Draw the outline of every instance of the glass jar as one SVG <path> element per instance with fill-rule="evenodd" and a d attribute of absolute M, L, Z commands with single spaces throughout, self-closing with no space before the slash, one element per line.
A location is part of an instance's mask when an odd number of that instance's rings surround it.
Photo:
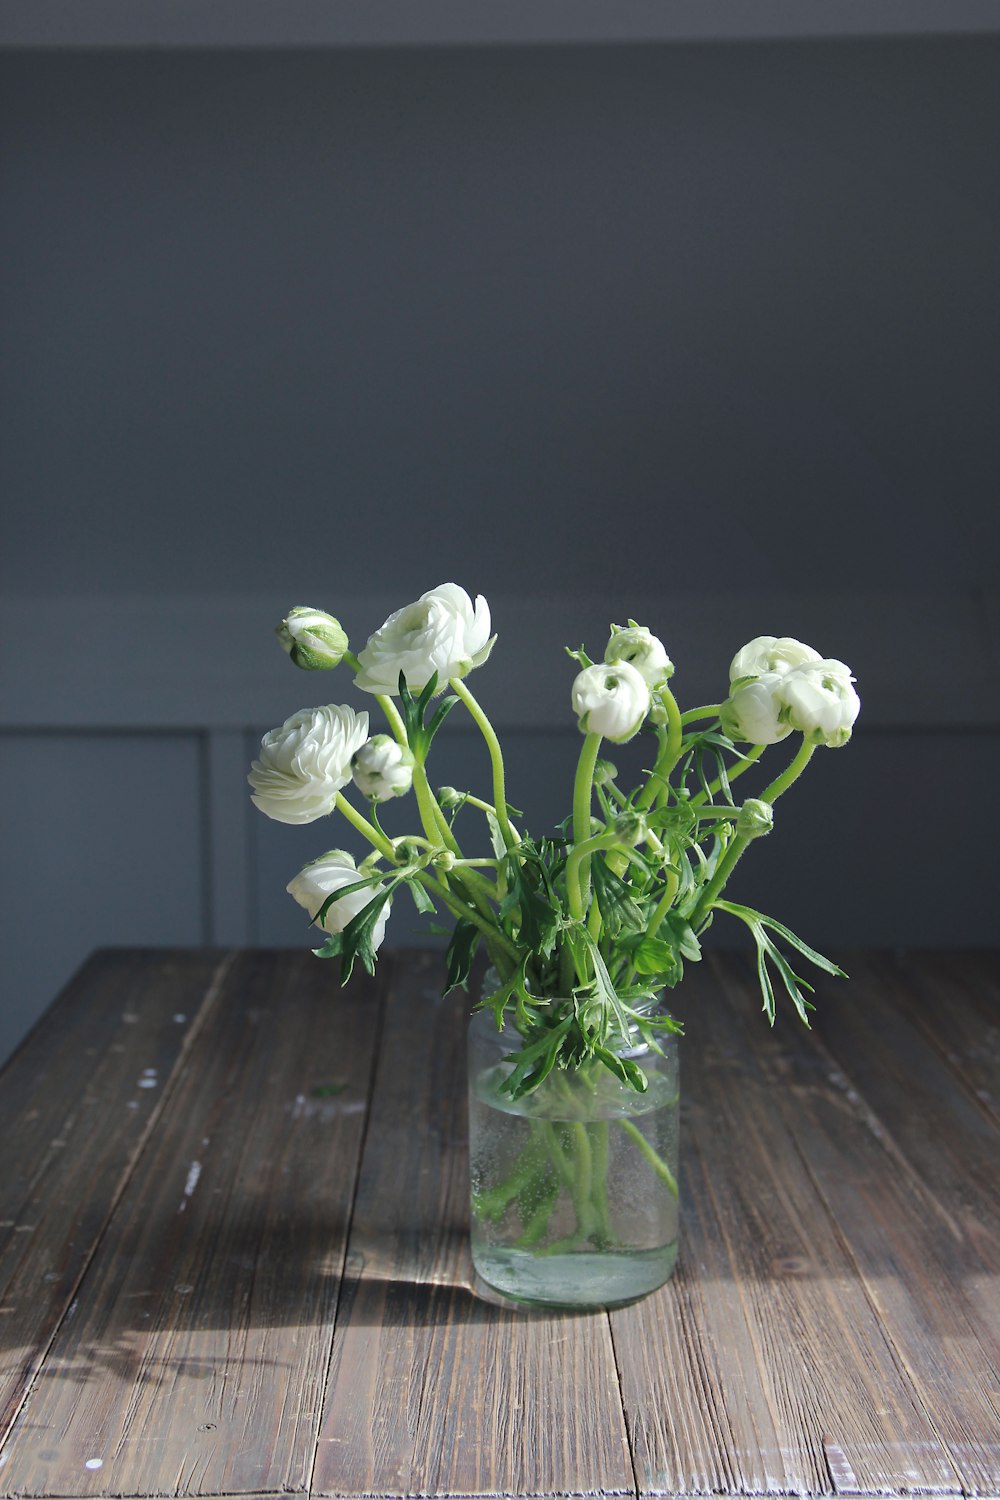
<path fill-rule="evenodd" d="M 678 1217 L 677 1165 L 679 1100 L 677 1036 L 655 1031 L 659 1053 L 636 1031 L 617 1049 L 640 1066 L 648 1079 L 648 1091 L 637 1094 L 598 1061 L 572 1071 L 555 1069 L 536 1090 L 515 1101 L 500 1087 L 514 1065 L 504 1059 L 522 1044 L 512 1025 L 498 1032 L 492 1012 L 473 1016 L 469 1028 L 471 1247 L 475 1269 L 485 1283 L 511 1300 L 538 1305 L 580 1308 L 622 1306 L 647 1294 L 668 1280 L 676 1262 Z"/>

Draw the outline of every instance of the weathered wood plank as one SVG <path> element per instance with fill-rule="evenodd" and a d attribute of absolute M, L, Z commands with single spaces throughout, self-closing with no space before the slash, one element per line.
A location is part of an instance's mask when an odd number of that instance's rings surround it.
<path fill-rule="evenodd" d="M 607 1317 L 512 1312 L 474 1297 L 467 1253 L 467 1183 L 464 996 L 436 1000 L 442 975 L 440 959 L 421 955 L 401 971 L 388 1000 L 386 1026 L 351 1236 L 345 1299 L 338 1321 L 314 1480 L 314 1494 L 328 1496 L 633 1494 L 634 1486 Z"/>
<path fill-rule="evenodd" d="M 9 1494 L 34 1496 L 284 1494 L 308 1489 L 372 1070 L 379 1008 L 366 981 L 338 993 L 334 968 L 304 954 L 250 954 L 238 957 L 203 1028 L 195 1040 L 156 1133 L 133 1173 L 67 1319 L 60 1329 L 5 1449 L 0 1484 Z"/>
<path fill-rule="evenodd" d="M 993 1210 L 967 1175 L 947 1183 L 948 1163 L 969 1152 L 983 1178 L 988 1170 L 987 1144 L 981 1132 L 992 1128 L 928 1046 L 923 1084 L 915 1090 L 912 1073 L 897 1061 L 925 1044 L 886 1000 L 892 969 L 857 958 L 850 961 L 851 982 L 819 984 L 814 1032 L 786 1026 L 775 1029 L 771 1048 L 759 1058 L 772 1072 L 771 1107 L 793 1137 L 828 1212 L 855 1266 L 899 1365 L 908 1377 L 967 1493 L 1000 1491 L 1000 1396 L 996 1376 L 996 1301 L 1000 1271 L 994 1237 L 985 1224 Z M 726 987 L 734 1021 L 746 1015 L 746 1005 L 736 987 Z M 919 1455 L 902 1454 L 916 1473 L 922 1469 Z"/>
<path fill-rule="evenodd" d="M 0 1091 L 0 1138 L 4 1163 L 0 1181 L 0 1442 L 14 1417 L 138 1155 L 167 1098 L 175 1070 L 211 1002 L 225 959 L 219 953 L 106 951 L 93 955 L 4 1069 Z"/>
<path fill-rule="evenodd" d="M 982 951 L 950 953 L 924 952 L 913 954 L 893 965 L 899 981 L 891 985 L 890 994 L 914 1026 L 924 1034 L 982 1108 L 1000 1125 L 1000 969 L 995 952 Z"/>
<path fill-rule="evenodd" d="M 813 1045 L 819 1062 L 850 1107 L 855 1129 L 830 1135 L 831 1155 L 815 1156 L 817 1183 L 849 1238 L 852 1255 L 904 1361 L 957 1466 L 966 1491 L 996 1493 L 1000 1488 L 1000 1217 L 996 1193 L 1000 1181 L 1000 1139 L 994 1122 L 912 1022 L 913 975 L 923 960 L 915 955 L 902 963 L 880 956 L 850 961 L 850 986 L 827 986 L 818 1009 Z M 948 1010 L 953 992 L 950 982 L 916 1000 L 916 1015 L 931 1015 L 928 1002 Z"/>
<path fill-rule="evenodd" d="M 779 1027 L 780 1047 L 759 1014 L 759 1003 L 732 960 L 720 959 L 687 976 L 678 1008 L 687 1023 L 682 1053 L 683 1243 L 675 1281 L 650 1300 L 611 1315 L 641 1493 L 822 1494 L 844 1487 L 869 1495 L 912 1489 L 954 1494 L 960 1478 L 879 1321 L 862 1282 L 796 1145 L 801 1113 L 812 1110 L 811 1096 L 800 1092 L 791 1111 L 781 1106 L 795 1075 L 799 1038 L 790 1027 Z"/>

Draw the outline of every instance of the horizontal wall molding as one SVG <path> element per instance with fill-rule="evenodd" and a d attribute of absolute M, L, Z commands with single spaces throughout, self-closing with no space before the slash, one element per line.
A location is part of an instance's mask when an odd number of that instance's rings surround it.
<path fill-rule="evenodd" d="M 830 38 L 997 32 L 1000 26 L 995 0 L 777 0 L 614 0 L 436 0 L 280 0 L 170 0 L 5 0 L 0 25 L 0 45 L 41 47 L 285 47 L 556 44 Z"/>
<path fill-rule="evenodd" d="M 717 699 L 726 691 L 728 663 L 736 649 L 755 633 L 792 634 L 849 663 L 857 675 L 865 728 L 1000 728 L 1000 616 L 985 594 L 865 593 L 850 596 L 728 593 L 709 595 L 672 592 L 661 597 L 574 597 L 567 593 L 529 599 L 495 596 L 490 600 L 498 644 L 489 664 L 475 674 L 474 688 L 500 729 L 552 731 L 569 726 L 572 667 L 561 648 L 583 642 L 599 657 L 612 619 L 623 623 L 627 612 L 660 633 L 677 665 L 675 688 L 684 706 Z M 296 670 L 274 641 L 273 628 L 289 601 L 268 597 L 61 597 L 0 600 L 0 730 L 73 729 L 239 731 L 279 723 L 298 708 L 326 702 L 366 703 L 346 670 L 311 674 Z M 360 594 L 326 601 L 349 630 L 355 650 L 402 600 Z"/>

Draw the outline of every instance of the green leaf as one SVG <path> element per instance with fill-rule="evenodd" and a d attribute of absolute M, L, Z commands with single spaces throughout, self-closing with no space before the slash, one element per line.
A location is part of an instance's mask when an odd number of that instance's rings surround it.
<path fill-rule="evenodd" d="M 740 917 L 744 921 L 751 919 L 776 932 L 787 942 L 817 967 L 834 977 L 847 977 L 846 973 L 833 962 L 812 948 L 786 926 L 776 919 L 739 904 L 718 898 L 713 905 L 719 909 Z"/>
<path fill-rule="evenodd" d="M 663 925 L 669 929 L 677 949 L 682 956 L 692 962 L 700 961 L 702 954 L 700 942 L 687 920 L 677 910 L 671 910 L 666 914 Z"/>
<path fill-rule="evenodd" d="M 415 906 L 420 913 L 434 913 L 436 909 L 433 899 L 423 885 L 414 877 L 405 877 L 404 882 L 410 892 Z"/>
<path fill-rule="evenodd" d="M 456 924 L 452 938 L 447 951 L 447 977 L 445 995 L 459 987 L 465 987 L 480 938 L 480 930 L 476 925 L 463 919 L 459 919 Z"/>
<path fill-rule="evenodd" d="M 314 924 L 321 926 L 328 912 L 333 904 L 342 897 L 370 887 L 377 884 L 385 879 L 385 872 L 376 872 L 353 883 L 339 888 L 328 896 L 322 903 L 313 920 Z"/>
<path fill-rule="evenodd" d="M 648 1080 L 644 1072 L 633 1060 L 622 1057 L 606 1047 L 599 1045 L 594 1047 L 594 1055 L 624 1083 L 637 1092 L 644 1093 L 648 1090 Z"/>
<path fill-rule="evenodd" d="M 591 873 L 594 889 L 604 928 L 609 938 L 613 940 L 623 933 L 642 932 L 646 919 L 643 909 L 634 898 L 633 888 L 620 879 L 608 866 L 603 854 L 599 854 L 591 861 Z"/>

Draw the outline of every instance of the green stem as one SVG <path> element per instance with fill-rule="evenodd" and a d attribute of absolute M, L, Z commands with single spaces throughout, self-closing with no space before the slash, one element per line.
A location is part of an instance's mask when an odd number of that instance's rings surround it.
<path fill-rule="evenodd" d="M 384 835 L 358 811 L 351 804 L 339 791 L 336 796 L 335 806 L 352 825 L 391 863 L 396 863 L 396 853 L 392 842 Z"/>
<path fill-rule="evenodd" d="M 454 897 L 446 885 L 424 869 L 416 873 L 415 878 L 435 893 L 455 916 L 470 921 L 483 932 L 492 957 L 495 950 L 500 949 L 516 964 L 521 960 L 518 950 L 495 925 L 477 910 Z M 335 805 L 347 820 L 392 864 L 397 860 L 394 845 L 371 824 L 341 793 L 337 793 Z"/>
<path fill-rule="evenodd" d="M 696 931 L 710 910 L 715 899 L 720 893 L 750 841 L 745 835 L 736 835 L 720 860 L 713 876 L 704 888 L 690 919 L 692 928 Z M 762 792 L 760 800 L 772 804 L 801 774 L 817 747 L 803 740 L 799 750 L 786 769 Z"/>
<path fill-rule="evenodd" d="M 408 741 L 404 722 L 390 696 L 374 695 L 388 722 L 394 736 L 399 744 L 407 747 Z M 360 663 L 356 655 L 349 651 L 345 651 L 343 659 L 356 674 L 361 670 Z"/>
<path fill-rule="evenodd" d="M 508 850 L 513 849 L 518 841 L 509 822 L 507 811 L 504 764 L 500 744 L 489 718 L 461 679 L 453 678 L 448 681 L 452 690 L 464 704 L 483 736 L 488 748 L 492 764 L 495 811 L 505 845 Z"/>
<path fill-rule="evenodd" d="M 435 839 L 438 846 L 442 844 L 458 858 L 462 858 L 462 851 L 444 816 L 430 787 L 424 766 L 418 761 L 414 767 L 413 784 L 422 823 L 429 838 Z M 495 890 L 486 879 L 470 871 L 458 877 L 468 891 L 473 901 L 483 915 L 488 918 L 492 917 L 491 899 L 495 899 Z"/>
<path fill-rule="evenodd" d="M 631 1121 L 624 1119 L 619 1122 L 623 1129 L 638 1147 L 656 1174 L 664 1183 L 673 1197 L 678 1198 L 678 1186 L 677 1181 L 670 1169 L 637 1127 Z"/>
<path fill-rule="evenodd" d="M 455 855 L 461 858 L 462 851 L 430 788 L 425 767 L 418 760 L 413 769 L 413 787 L 422 823 L 428 837 L 434 837 Z"/>
<path fill-rule="evenodd" d="M 788 766 L 761 794 L 760 800 L 773 804 L 782 793 L 788 789 L 806 767 L 817 746 L 804 740 L 799 750 Z"/>
<path fill-rule="evenodd" d="M 722 705 L 714 704 L 695 708 L 684 712 L 681 716 L 681 721 L 683 725 L 705 718 L 718 718 Z"/>
<path fill-rule="evenodd" d="M 574 844 L 567 858 L 565 875 L 569 908 L 572 916 L 578 920 L 584 920 L 586 908 L 582 870 L 584 861 L 589 861 L 591 855 L 602 850 L 620 846 L 620 840 L 614 832 L 589 836 Z"/>
<path fill-rule="evenodd" d="M 470 793 L 464 793 L 464 802 L 485 812 L 492 814 L 495 810 L 492 804 Z M 516 843 L 521 843 L 521 838 L 514 824 L 511 822 L 510 827 Z"/>
<path fill-rule="evenodd" d="M 727 778 L 730 783 L 741 775 L 755 764 L 763 753 L 766 747 L 762 745 L 757 745 L 751 750 L 727 772 Z M 704 790 L 691 797 L 690 806 L 697 806 L 708 800 L 708 796 Z M 714 795 L 722 786 L 722 778 L 716 778 L 709 784 L 708 793 Z"/>
<path fill-rule="evenodd" d="M 667 735 L 648 782 L 635 803 L 638 809 L 648 809 L 656 798 L 666 792 L 668 777 L 679 759 L 683 748 L 683 723 L 679 708 L 673 694 L 665 686 L 659 690 L 661 699 L 667 712 Z"/>
<path fill-rule="evenodd" d="M 574 851 L 591 839 L 591 806 L 594 774 L 602 737 L 594 732 L 585 735 L 578 763 L 574 786 L 573 809 L 573 833 Z M 579 877 L 578 906 L 572 913 L 582 920 L 589 896 L 589 862 L 580 865 Z M 567 894 L 569 897 L 568 867 L 567 863 Z"/>

